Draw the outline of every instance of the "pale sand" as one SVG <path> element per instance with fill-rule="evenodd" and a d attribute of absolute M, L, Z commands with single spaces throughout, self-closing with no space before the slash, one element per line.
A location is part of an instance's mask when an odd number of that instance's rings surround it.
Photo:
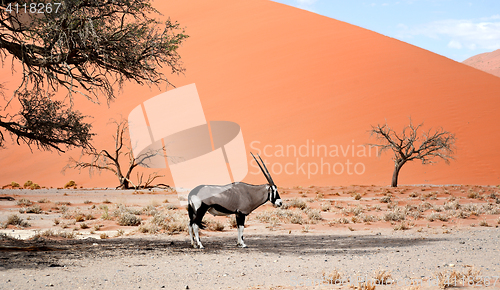
<path fill-rule="evenodd" d="M 102 201 L 109 199 L 110 214 L 119 202 L 131 208 L 140 208 L 152 203 L 161 211 L 169 204 L 176 204 L 176 194 L 171 192 L 146 192 L 136 194 L 132 191 L 98 190 L 5 190 L 1 192 L 16 197 L 17 201 L 1 201 L 0 222 L 4 222 L 8 215 L 16 213 L 33 225 L 24 231 L 64 231 L 78 233 L 75 239 L 48 239 L 43 237 L 27 240 L 15 240 L 5 237 L 0 240 L 0 283 L 3 289 L 36 289 L 52 286 L 56 289 L 160 289 L 184 289 L 186 285 L 192 289 L 348 289 L 348 283 L 342 287 L 324 284 L 323 273 L 330 274 L 335 268 L 353 283 L 357 279 L 372 279 L 376 270 L 390 271 L 395 285 L 377 286 L 377 289 L 406 289 L 409 279 L 423 284 L 422 289 L 435 289 L 435 272 L 448 270 L 465 271 L 471 266 L 481 271 L 481 276 L 499 276 L 500 234 L 496 224 L 499 215 L 481 215 L 464 219 L 452 218 L 447 222 L 430 221 L 425 218 L 433 211 L 425 211 L 422 219 L 407 218 L 407 222 L 415 222 L 408 231 L 395 231 L 390 222 L 356 223 L 327 225 L 332 221 L 344 216 L 339 209 L 332 206 L 331 212 L 321 212 L 324 220 L 317 223 L 271 225 L 260 221 L 255 217 L 272 209 L 269 203 L 250 215 L 245 232 L 245 239 L 249 249 L 236 248 L 236 230 L 227 226 L 223 232 L 202 231 L 202 241 L 207 249 L 191 249 L 187 233 L 172 235 L 161 232 L 155 235 L 137 233 L 137 227 L 118 227 L 116 219 L 105 221 L 94 211 L 95 220 L 85 221 L 91 228 L 95 224 L 105 224 L 102 229 L 92 234 L 78 226 L 84 223 L 62 218 L 63 214 L 54 208 L 56 201 L 70 202 L 67 212 L 93 213 L 91 207 L 103 205 Z M 391 191 L 395 202 L 401 206 L 428 202 L 433 205 L 441 205 L 452 195 L 464 206 L 473 202 L 481 206 L 493 201 L 487 197 L 482 200 L 466 198 L 469 189 L 497 192 L 495 187 L 405 187 L 394 189 L 383 187 L 352 187 L 280 188 L 284 201 L 300 198 L 311 208 L 317 208 L 323 203 L 328 202 L 348 208 L 380 205 L 381 211 L 366 211 L 366 214 L 383 215 L 388 212 L 387 205 L 379 202 L 384 192 Z M 43 214 L 20 214 L 16 202 L 25 197 L 45 209 Z M 11 226 L 1 232 L 15 236 L 20 234 L 22 229 Z M 437 197 L 420 199 L 409 196 L 416 192 L 422 196 L 429 195 Z M 354 200 L 350 192 L 362 193 L 362 200 Z M 119 228 L 127 233 L 121 237 L 114 237 Z M 491 227 L 482 227 L 478 225 L 484 219 Z M 147 224 L 151 217 L 142 215 L 143 223 Z M 110 238 L 104 240 L 99 238 L 104 231 Z M 50 203 L 36 203 L 43 198 L 49 199 Z M 62 222 L 57 226 L 52 223 L 56 217 Z M 91 204 L 84 204 L 84 200 L 93 200 Z M 68 224 L 66 229 L 61 229 L 61 224 Z M 169 200 L 168 204 L 162 203 L 165 199 Z M 316 192 L 323 194 L 319 199 Z M 225 218 L 217 218 L 225 223 Z"/>

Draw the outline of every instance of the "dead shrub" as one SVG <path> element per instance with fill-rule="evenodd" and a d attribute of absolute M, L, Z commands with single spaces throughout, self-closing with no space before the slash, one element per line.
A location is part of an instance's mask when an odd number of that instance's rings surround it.
<path fill-rule="evenodd" d="M 121 214 L 118 219 L 118 224 L 122 226 L 136 226 L 140 225 L 142 221 L 141 218 L 133 214 L 127 212 L 122 214 Z"/>
<path fill-rule="evenodd" d="M 343 283 L 347 282 L 349 281 L 342 280 L 342 273 L 337 270 L 337 268 L 336 267 L 333 271 L 328 274 L 323 270 L 322 275 L 323 279 L 322 279 L 324 284 L 340 285 Z"/>
<path fill-rule="evenodd" d="M 19 199 L 16 203 L 18 205 L 24 206 L 28 206 L 32 205 L 32 203 L 29 199 L 23 198 Z"/>
<path fill-rule="evenodd" d="M 74 182 L 76 181 L 71 180 L 67 182 L 64 186 L 65 189 L 75 187 L 78 185 Z"/>
<path fill-rule="evenodd" d="M 398 207 L 396 207 L 391 211 L 386 213 L 383 218 L 385 222 L 386 221 L 402 221 L 406 219 L 406 212 L 402 210 Z"/>
<path fill-rule="evenodd" d="M 8 216 L 5 226 L 10 225 L 22 227 L 29 227 L 30 225 L 30 224 L 22 219 L 22 218 L 15 214 L 11 215 Z"/>
<path fill-rule="evenodd" d="M 212 231 L 223 231 L 225 227 L 224 224 L 217 220 L 212 219 L 205 216 L 202 222 L 206 225 L 206 229 Z"/>
<path fill-rule="evenodd" d="M 321 211 L 317 209 L 308 209 L 306 213 L 308 217 L 311 221 L 319 221 L 323 220 L 322 216 L 321 215 Z"/>
<path fill-rule="evenodd" d="M 228 216 L 228 223 L 231 228 L 236 228 L 237 226 L 236 216 L 235 215 L 232 215 Z"/>
<path fill-rule="evenodd" d="M 407 230 L 411 228 L 403 221 L 400 223 L 395 225 L 393 229 L 396 231 L 401 230 Z"/>
<path fill-rule="evenodd" d="M 442 214 L 435 212 L 433 212 L 427 216 L 427 220 L 431 221 L 432 222 L 436 220 L 445 221 L 445 222 L 449 220 L 449 219 L 448 215 Z"/>
<path fill-rule="evenodd" d="M 35 204 L 36 205 L 34 205 L 30 207 L 25 208 L 25 210 L 23 207 L 24 211 L 24 212 L 28 213 L 41 214 L 42 212 L 42 210 L 40 206 Z"/>
<path fill-rule="evenodd" d="M 331 203 L 329 202 L 325 202 L 321 204 L 320 207 L 321 211 L 327 212 L 328 211 L 331 209 Z"/>
<path fill-rule="evenodd" d="M 385 196 L 381 198 L 380 201 L 380 202 L 385 203 L 390 203 L 391 201 L 391 197 L 393 196 Z"/>
<path fill-rule="evenodd" d="M 460 209 L 460 205 L 458 201 L 456 199 L 455 201 L 449 202 L 445 202 L 444 205 L 444 209 L 447 210 L 456 210 Z"/>
<path fill-rule="evenodd" d="M 375 282 L 375 284 L 382 285 L 386 285 L 392 279 L 392 275 L 390 271 L 384 270 L 378 270 L 374 272 L 374 274 L 373 278 Z"/>
<path fill-rule="evenodd" d="M 287 208 L 297 208 L 303 210 L 307 209 L 308 207 L 306 202 L 302 200 L 298 199 L 293 199 L 287 202 Z"/>

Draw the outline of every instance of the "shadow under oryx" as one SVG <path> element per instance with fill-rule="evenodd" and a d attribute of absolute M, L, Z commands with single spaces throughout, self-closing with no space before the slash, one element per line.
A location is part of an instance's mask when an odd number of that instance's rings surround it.
<path fill-rule="evenodd" d="M 451 240 L 451 237 L 443 238 L 398 237 L 379 235 L 325 235 L 307 234 L 302 235 L 274 234 L 270 235 L 250 235 L 246 237 L 248 248 L 238 248 L 234 236 L 205 236 L 206 249 L 193 249 L 188 237 L 163 235 L 153 236 L 117 238 L 101 240 L 96 239 L 74 240 L 52 240 L 48 239 L 28 240 L 17 240 L 4 237 L 0 237 L 0 269 L 54 267 L 77 265 L 81 259 L 126 256 L 155 255 L 161 256 L 166 255 L 188 254 L 192 255 L 205 254 L 228 254 L 249 252 L 258 253 L 275 253 L 283 255 L 306 255 L 325 254 L 334 256 L 351 255 L 362 255 L 402 250 L 404 248 Z"/>

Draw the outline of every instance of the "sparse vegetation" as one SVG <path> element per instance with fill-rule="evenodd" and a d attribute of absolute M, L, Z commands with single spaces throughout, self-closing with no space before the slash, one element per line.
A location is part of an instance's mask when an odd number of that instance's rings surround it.
<path fill-rule="evenodd" d="M 386 270 L 378 270 L 374 272 L 374 274 L 373 278 L 375 282 L 374 284 L 385 285 L 390 281 L 391 281 L 392 277 L 391 272 Z"/>
<path fill-rule="evenodd" d="M 18 205 L 24 206 L 28 206 L 32 205 L 32 203 L 29 199 L 23 198 L 19 199 L 16 203 Z"/>
<path fill-rule="evenodd" d="M 64 186 L 65 189 L 72 188 L 77 186 L 76 182 L 72 180 L 71 180 L 67 182 Z"/>
<path fill-rule="evenodd" d="M 461 281 L 470 282 L 474 282 L 474 285 L 481 283 L 483 278 L 479 270 L 474 269 L 473 267 L 469 267 L 468 269 L 464 271 L 450 270 L 446 270 L 435 273 L 435 277 L 438 281 L 439 288 L 444 289 L 454 287 L 456 283 L 456 286 L 461 286 Z M 467 285 L 462 285 L 463 287 Z"/>
<path fill-rule="evenodd" d="M 307 209 L 307 207 L 308 207 L 306 202 L 300 199 L 292 199 L 286 203 L 285 209 L 290 208 L 297 208 L 303 210 Z"/>
<path fill-rule="evenodd" d="M 331 203 L 329 202 L 325 202 L 321 204 L 320 207 L 321 211 L 328 212 L 326 211 L 330 211 L 331 207 Z"/>
<path fill-rule="evenodd" d="M 207 230 L 214 231 L 223 231 L 225 227 L 224 224 L 217 220 L 212 219 L 206 216 L 203 219 L 203 223 L 205 223 L 206 227 Z"/>
<path fill-rule="evenodd" d="M 403 221 L 400 223 L 395 225 L 393 229 L 396 231 L 401 230 L 407 230 L 411 228 L 406 224 L 407 223 Z"/>
<path fill-rule="evenodd" d="M 380 201 L 380 202 L 385 203 L 390 203 L 391 201 L 391 196 L 385 196 L 381 198 Z"/>
<path fill-rule="evenodd" d="M 22 219 L 22 218 L 15 214 L 8 216 L 5 226 L 6 228 L 9 224 L 10 225 L 16 226 L 24 228 L 25 227 L 30 227 L 30 224 Z"/>
<path fill-rule="evenodd" d="M 118 219 L 118 224 L 122 226 L 136 226 L 140 225 L 142 221 L 141 218 L 133 214 L 126 212 L 120 215 Z"/>
<path fill-rule="evenodd" d="M 322 274 L 323 278 L 323 282 L 327 284 L 339 285 L 344 282 L 347 282 L 342 280 L 342 273 L 341 273 L 335 268 L 333 271 L 328 274 L 327 275 L 325 271 L 324 270 Z"/>
<path fill-rule="evenodd" d="M 309 220 L 314 221 L 318 221 L 323 220 L 323 219 L 321 215 L 321 211 L 317 209 L 308 209 L 307 212 L 306 212 L 309 219 Z"/>
<path fill-rule="evenodd" d="M 21 213 L 28 213 L 41 214 L 42 212 L 42 210 L 40 206 L 38 205 L 34 205 L 26 208 L 22 208 L 18 211 Z"/>

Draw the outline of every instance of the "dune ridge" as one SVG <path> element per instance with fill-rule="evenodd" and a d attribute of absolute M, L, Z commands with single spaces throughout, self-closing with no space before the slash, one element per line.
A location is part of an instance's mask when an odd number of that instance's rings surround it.
<path fill-rule="evenodd" d="M 500 78 L 500 49 L 494 51 L 480 54 L 471 57 L 463 61 L 464 64 L 468 65 L 496 76 Z"/>
<path fill-rule="evenodd" d="M 400 184 L 500 184 L 498 143 L 500 135 L 494 126 L 500 123 L 499 107 L 500 79 L 494 76 L 409 44 L 347 23 L 267 0 L 243 1 L 217 0 L 169 1 L 155 1 L 155 6 L 163 15 L 181 23 L 190 37 L 180 51 L 186 70 L 184 75 L 171 77 L 171 81 L 178 87 L 196 82 L 207 120 L 223 120 L 236 122 L 241 126 L 247 150 L 261 155 L 271 170 L 276 183 L 283 186 L 310 185 L 390 184 L 393 166 L 390 153 L 379 157 L 362 153 L 368 143 L 374 142 L 367 132 L 372 126 L 384 122 L 401 129 L 411 116 L 415 123 L 425 122 L 425 128 L 441 126 L 457 135 L 457 158 L 448 165 L 442 162 L 426 167 L 415 161 L 404 166 L 400 174 Z M 7 145 L 0 152 L 0 185 L 30 179 L 44 186 L 62 186 L 71 178 L 84 187 L 112 187 L 117 185 L 116 178 L 107 172 L 90 178 L 87 172 L 67 171 L 64 176 L 60 172 L 70 156 L 79 157 L 79 149 L 63 153 L 30 151 L 26 146 Z M 113 127 L 107 124 L 110 118 L 126 117 L 134 107 L 164 90 L 146 88 L 128 83 L 119 98 L 108 107 L 95 105 L 80 99 L 75 103 L 81 111 L 92 116 L 96 148 L 112 148 Z M 265 179 L 252 164 L 244 181 L 264 184 Z M 12 90 L 16 79 L 6 64 L 0 71 L 1 79 L 12 79 L 6 86 Z M 172 184 L 169 170 L 164 168 L 162 183 Z M 313 155 L 312 144 L 329 149 Z M 280 148 L 290 148 L 287 155 Z"/>

